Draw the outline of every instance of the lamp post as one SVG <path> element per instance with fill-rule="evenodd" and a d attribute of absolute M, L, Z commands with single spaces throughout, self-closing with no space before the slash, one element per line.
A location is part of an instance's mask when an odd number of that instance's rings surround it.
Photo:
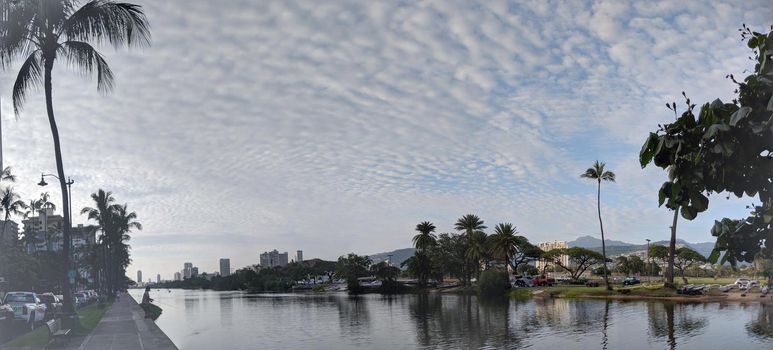
<path fill-rule="evenodd" d="M 68 180 L 64 183 L 67 185 L 67 193 L 68 201 L 67 205 L 68 213 L 67 222 L 68 226 L 67 229 L 69 233 L 71 231 L 72 223 L 72 206 L 71 185 L 75 182 L 70 178 L 68 176 Z M 48 184 L 45 180 L 45 176 L 50 176 L 56 178 L 57 180 L 61 180 L 58 176 L 51 174 L 47 174 L 41 173 L 41 181 L 37 184 L 42 187 Z M 69 248 L 65 251 L 71 252 L 67 258 L 71 265 L 73 263 L 72 254 L 72 250 L 70 249 L 71 243 L 70 241 L 64 243 L 64 234 L 63 237 L 63 250 L 65 245 Z M 71 283 L 70 279 L 75 277 L 74 270 L 71 270 L 71 266 L 67 266 L 67 284 Z"/>
<path fill-rule="evenodd" d="M 646 239 L 647 243 L 647 261 L 649 265 L 648 278 L 648 284 L 652 283 L 651 282 L 652 272 L 652 265 L 650 259 L 650 239 Z"/>

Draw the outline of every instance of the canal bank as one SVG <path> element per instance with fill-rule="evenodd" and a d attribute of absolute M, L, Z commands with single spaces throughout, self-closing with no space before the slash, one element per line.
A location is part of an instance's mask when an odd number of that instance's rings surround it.
<path fill-rule="evenodd" d="M 121 350 L 125 349 L 160 350 L 177 350 L 176 346 L 162 330 L 151 320 L 144 317 L 144 312 L 130 295 L 124 294 L 112 305 L 92 333 L 85 338 L 82 343 L 75 347 L 70 343 L 66 349 L 91 350 L 106 349 Z M 59 349 L 54 344 L 45 349 Z"/>

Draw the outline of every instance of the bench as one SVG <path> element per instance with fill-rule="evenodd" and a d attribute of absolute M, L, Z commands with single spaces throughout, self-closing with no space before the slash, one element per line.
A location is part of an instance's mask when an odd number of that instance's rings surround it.
<path fill-rule="evenodd" d="M 46 322 L 49 333 L 49 338 L 55 341 L 60 338 L 66 336 L 70 333 L 71 329 L 62 329 L 62 323 L 61 319 L 53 319 Z"/>

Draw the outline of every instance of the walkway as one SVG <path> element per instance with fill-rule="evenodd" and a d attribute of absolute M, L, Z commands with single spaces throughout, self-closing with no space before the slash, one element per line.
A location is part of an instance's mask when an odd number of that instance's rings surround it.
<path fill-rule="evenodd" d="M 132 350 L 136 349 L 143 350 L 178 350 L 173 342 L 160 329 L 152 320 L 144 318 L 144 312 L 130 295 L 124 293 L 118 301 L 114 302 L 92 333 L 86 337 L 78 349 L 83 350 Z"/>

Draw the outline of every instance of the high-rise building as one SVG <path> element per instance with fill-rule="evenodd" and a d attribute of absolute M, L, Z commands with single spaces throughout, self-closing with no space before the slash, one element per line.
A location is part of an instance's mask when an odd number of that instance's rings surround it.
<path fill-rule="evenodd" d="M 192 267 L 190 277 L 194 278 L 199 276 L 199 271 L 198 267 Z"/>
<path fill-rule="evenodd" d="M 160 274 L 157 274 L 156 279 L 157 283 L 160 283 L 161 282 L 161 278 Z"/>
<path fill-rule="evenodd" d="M 295 261 L 298 263 L 302 263 L 303 261 L 303 254 L 302 250 L 297 250 L 296 252 L 296 256 Z"/>
<path fill-rule="evenodd" d="M 285 267 L 288 263 L 288 252 L 280 253 L 275 249 L 273 251 L 260 254 L 260 266 L 264 268 L 277 267 Z"/>
<path fill-rule="evenodd" d="M 192 277 L 192 274 L 193 264 L 189 262 L 185 262 L 187 263 L 184 263 L 184 268 L 182 272 L 184 278 L 187 279 Z"/>
<path fill-rule="evenodd" d="M 175 281 L 179 281 L 182 280 L 182 274 L 179 272 L 175 272 L 174 275 L 174 279 Z"/>
<path fill-rule="evenodd" d="M 142 277 L 142 272 L 143 271 L 139 270 L 137 272 L 137 283 L 140 284 L 143 282 Z"/>
<path fill-rule="evenodd" d="M 4 227 L 4 236 L 2 237 L 9 245 L 15 243 L 18 238 L 19 234 L 19 230 L 18 225 L 15 221 L 11 220 L 5 221 L 0 219 L 0 227 Z"/>
<path fill-rule="evenodd" d="M 36 212 L 37 215 L 22 220 L 24 235 L 30 235 L 31 239 L 26 241 L 26 249 L 29 254 L 41 251 L 61 251 L 63 247 L 63 237 L 62 228 L 64 224 L 63 216 L 54 213 L 54 208 L 44 208 Z M 77 249 L 86 246 L 92 245 L 96 243 L 96 227 L 79 224 L 71 229 L 70 234 L 72 247 Z M 6 228 L 6 233 L 10 230 L 16 230 L 18 235 L 18 226 L 10 227 L 10 221 Z"/>
<path fill-rule="evenodd" d="M 226 258 L 221 258 L 219 261 L 219 267 L 220 276 L 224 277 L 230 275 L 230 259 Z"/>
<path fill-rule="evenodd" d="M 568 248 L 567 242 L 555 240 L 556 241 L 540 242 L 537 245 L 541 250 L 546 252 L 553 249 L 564 249 Z M 544 259 L 540 259 L 536 261 L 536 268 L 542 272 L 543 268 L 553 264 L 548 261 Z M 565 266 L 570 266 L 569 257 L 566 255 L 561 255 L 560 257 L 561 263 Z"/>

